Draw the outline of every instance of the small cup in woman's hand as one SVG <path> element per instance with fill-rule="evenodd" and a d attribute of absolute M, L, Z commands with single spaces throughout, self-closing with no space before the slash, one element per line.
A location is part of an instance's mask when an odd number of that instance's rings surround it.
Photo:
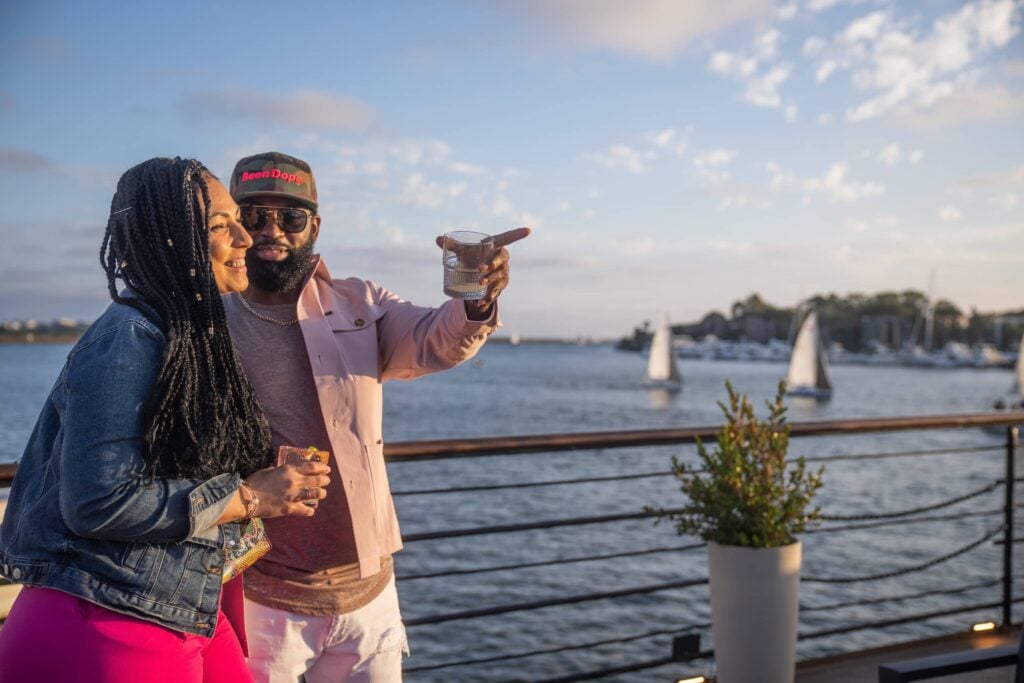
<path fill-rule="evenodd" d="M 262 469 L 249 476 L 246 481 L 261 499 L 256 516 L 267 518 L 287 515 L 312 516 L 315 511 L 315 503 L 326 497 L 325 487 L 330 483 L 329 475 L 330 469 L 326 464 L 312 461 L 302 461 L 281 466 Z"/>

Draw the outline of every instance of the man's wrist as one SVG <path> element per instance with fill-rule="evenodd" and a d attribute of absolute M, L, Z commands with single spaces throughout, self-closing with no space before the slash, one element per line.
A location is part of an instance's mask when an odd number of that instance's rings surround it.
<path fill-rule="evenodd" d="M 485 306 L 481 306 L 477 301 L 466 300 L 464 302 L 467 318 L 475 322 L 484 322 L 491 318 L 494 310 L 495 302 L 491 302 Z"/>

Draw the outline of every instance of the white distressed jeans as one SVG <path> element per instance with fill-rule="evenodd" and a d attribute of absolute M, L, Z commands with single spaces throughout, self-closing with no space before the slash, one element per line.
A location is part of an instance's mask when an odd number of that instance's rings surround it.
<path fill-rule="evenodd" d="M 248 665 L 256 683 L 399 683 L 402 679 L 402 656 L 408 652 L 405 628 L 402 622 L 394 576 L 382 592 L 367 605 L 350 613 L 331 617 L 303 615 L 271 608 L 245 599 L 245 620 L 249 654 Z"/>

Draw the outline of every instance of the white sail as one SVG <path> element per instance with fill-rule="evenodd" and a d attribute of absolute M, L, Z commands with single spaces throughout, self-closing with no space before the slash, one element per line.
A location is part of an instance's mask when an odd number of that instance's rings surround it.
<path fill-rule="evenodd" d="M 802 324 L 793 347 L 787 381 L 787 385 L 791 393 L 829 394 L 832 387 L 829 373 L 828 364 L 819 332 L 816 311 L 811 311 Z"/>
<path fill-rule="evenodd" d="M 672 343 L 672 333 L 667 314 L 656 330 L 650 346 L 647 373 L 648 384 L 668 387 L 680 385 L 681 380 Z"/>

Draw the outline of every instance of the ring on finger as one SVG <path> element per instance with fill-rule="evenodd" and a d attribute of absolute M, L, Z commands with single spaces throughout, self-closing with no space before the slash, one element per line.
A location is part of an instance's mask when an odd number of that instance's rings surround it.
<path fill-rule="evenodd" d="M 314 508 L 318 506 L 319 492 L 318 488 L 306 488 L 305 491 L 307 495 L 304 497 L 303 504 L 309 507 Z"/>

